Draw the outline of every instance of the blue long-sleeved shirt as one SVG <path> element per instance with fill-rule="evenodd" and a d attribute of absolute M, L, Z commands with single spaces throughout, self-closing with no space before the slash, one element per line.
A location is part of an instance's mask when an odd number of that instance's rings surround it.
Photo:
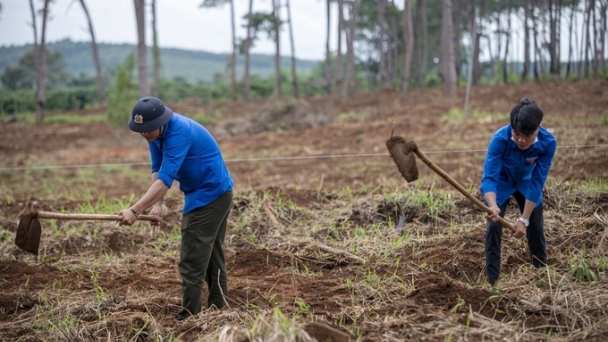
<path fill-rule="evenodd" d="M 217 143 L 208 130 L 195 121 L 179 114 L 175 113 L 164 126 L 163 134 L 158 139 L 149 143 L 152 166 L 152 172 L 158 172 L 158 179 L 170 188 L 174 180 L 178 180 L 180 189 L 185 194 L 185 201 L 183 209 L 184 214 L 210 203 L 225 192 L 232 190 L 233 180 L 226 166 Z"/>
<path fill-rule="evenodd" d="M 512 125 L 507 125 L 497 130 L 491 140 L 487 152 L 480 190 L 483 195 L 489 192 L 496 192 L 496 199 L 499 206 L 505 203 L 516 190 L 520 191 L 526 199 L 535 202 L 537 207 L 542 201 L 542 191 L 548 175 L 557 146 L 557 142 L 554 136 L 542 126 L 538 133 L 536 141 L 526 150 L 521 150 L 512 139 Z"/>

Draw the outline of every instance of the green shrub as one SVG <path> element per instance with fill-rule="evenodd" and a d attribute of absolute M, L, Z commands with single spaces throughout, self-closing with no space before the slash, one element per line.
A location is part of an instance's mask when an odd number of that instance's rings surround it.
<path fill-rule="evenodd" d="M 425 81 L 426 86 L 427 88 L 431 88 L 438 87 L 442 85 L 442 80 L 439 75 L 438 75 L 435 73 L 430 73 L 432 74 L 427 74 Z"/>
<path fill-rule="evenodd" d="M 98 95 L 95 87 L 80 87 L 74 88 L 53 89 L 46 92 L 45 110 L 49 111 L 65 111 L 86 108 L 98 103 Z M 36 91 L 28 89 L 21 90 L 3 90 L 0 94 L 0 115 L 15 114 L 23 112 L 30 112 L 36 110 Z"/>
<path fill-rule="evenodd" d="M 135 68 L 136 61 L 133 53 L 131 53 L 122 64 L 118 67 L 114 84 L 111 86 L 108 98 L 108 107 L 106 115 L 111 125 L 115 127 L 125 127 L 130 117 L 132 106 L 138 99 L 138 88 L 133 79 L 133 75 Z"/>

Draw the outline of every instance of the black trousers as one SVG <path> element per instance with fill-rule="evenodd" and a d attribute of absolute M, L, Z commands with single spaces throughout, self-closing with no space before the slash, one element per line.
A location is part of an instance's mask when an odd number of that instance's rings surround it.
<path fill-rule="evenodd" d="M 182 309 L 178 315 L 178 319 L 184 319 L 191 315 L 198 314 L 202 309 L 203 300 L 202 295 L 203 283 L 206 282 L 209 290 L 207 304 L 208 308 L 213 305 L 220 309 L 225 306 L 224 296 L 227 296 L 227 283 L 225 253 L 225 238 L 228 215 L 232 204 L 233 192 L 226 192 L 208 205 L 194 210 L 184 215 L 181 228 L 182 234 L 179 269 L 182 280 Z"/>
<path fill-rule="evenodd" d="M 530 253 L 531 263 L 537 268 L 546 265 L 547 259 L 546 244 L 545 240 L 543 214 L 543 204 L 541 203 L 532 212 L 526 232 L 526 236 Z M 487 279 L 490 284 L 494 284 L 498 279 L 500 272 L 501 250 L 502 224 L 488 220 L 485 238 L 485 252 Z M 517 202 L 520 212 L 523 213 L 525 202 L 525 197 L 517 190 L 512 196 Z M 500 216 L 504 217 L 507 206 L 510 200 L 509 198 L 500 208 Z"/>

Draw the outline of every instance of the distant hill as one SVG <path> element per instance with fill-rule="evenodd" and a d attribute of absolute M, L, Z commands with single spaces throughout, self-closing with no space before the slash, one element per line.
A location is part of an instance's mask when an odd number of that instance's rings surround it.
<path fill-rule="evenodd" d="M 201 80 L 212 81 L 215 74 L 226 71 L 227 59 L 230 55 L 199 51 L 161 47 L 161 56 L 162 66 L 161 77 L 166 78 L 182 77 L 192 83 L 196 83 Z M 68 39 L 46 44 L 49 50 L 63 52 L 67 66 L 67 71 L 75 77 L 82 73 L 93 76 L 95 72 L 90 42 L 75 42 Z M 136 46 L 132 44 L 116 44 L 100 43 L 98 45 L 103 71 L 107 72 L 123 62 L 130 52 L 136 53 Z M 29 44 L 18 46 L 0 46 L 0 73 L 8 65 L 17 64 L 20 57 L 34 45 Z M 266 76 L 274 72 L 274 55 L 253 54 L 251 62 L 251 73 L 262 76 Z M 298 72 L 310 72 L 320 61 L 297 59 L 296 64 Z M 237 65 L 238 79 L 242 78 L 244 67 L 244 56 L 237 56 Z M 282 57 L 282 67 L 288 69 L 291 65 L 290 58 Z M 150 48 L 147 52 L 150 66 L 152 56 Z"/>

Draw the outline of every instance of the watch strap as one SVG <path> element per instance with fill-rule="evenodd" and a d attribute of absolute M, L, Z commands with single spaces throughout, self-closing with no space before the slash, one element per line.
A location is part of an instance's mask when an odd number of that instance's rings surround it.
<path fill-rule="evenodd" d="M 520 217 L 516 220 L 522 222 L 526 228 L 529 226 L 529 220 L 522 217 Z"/>

